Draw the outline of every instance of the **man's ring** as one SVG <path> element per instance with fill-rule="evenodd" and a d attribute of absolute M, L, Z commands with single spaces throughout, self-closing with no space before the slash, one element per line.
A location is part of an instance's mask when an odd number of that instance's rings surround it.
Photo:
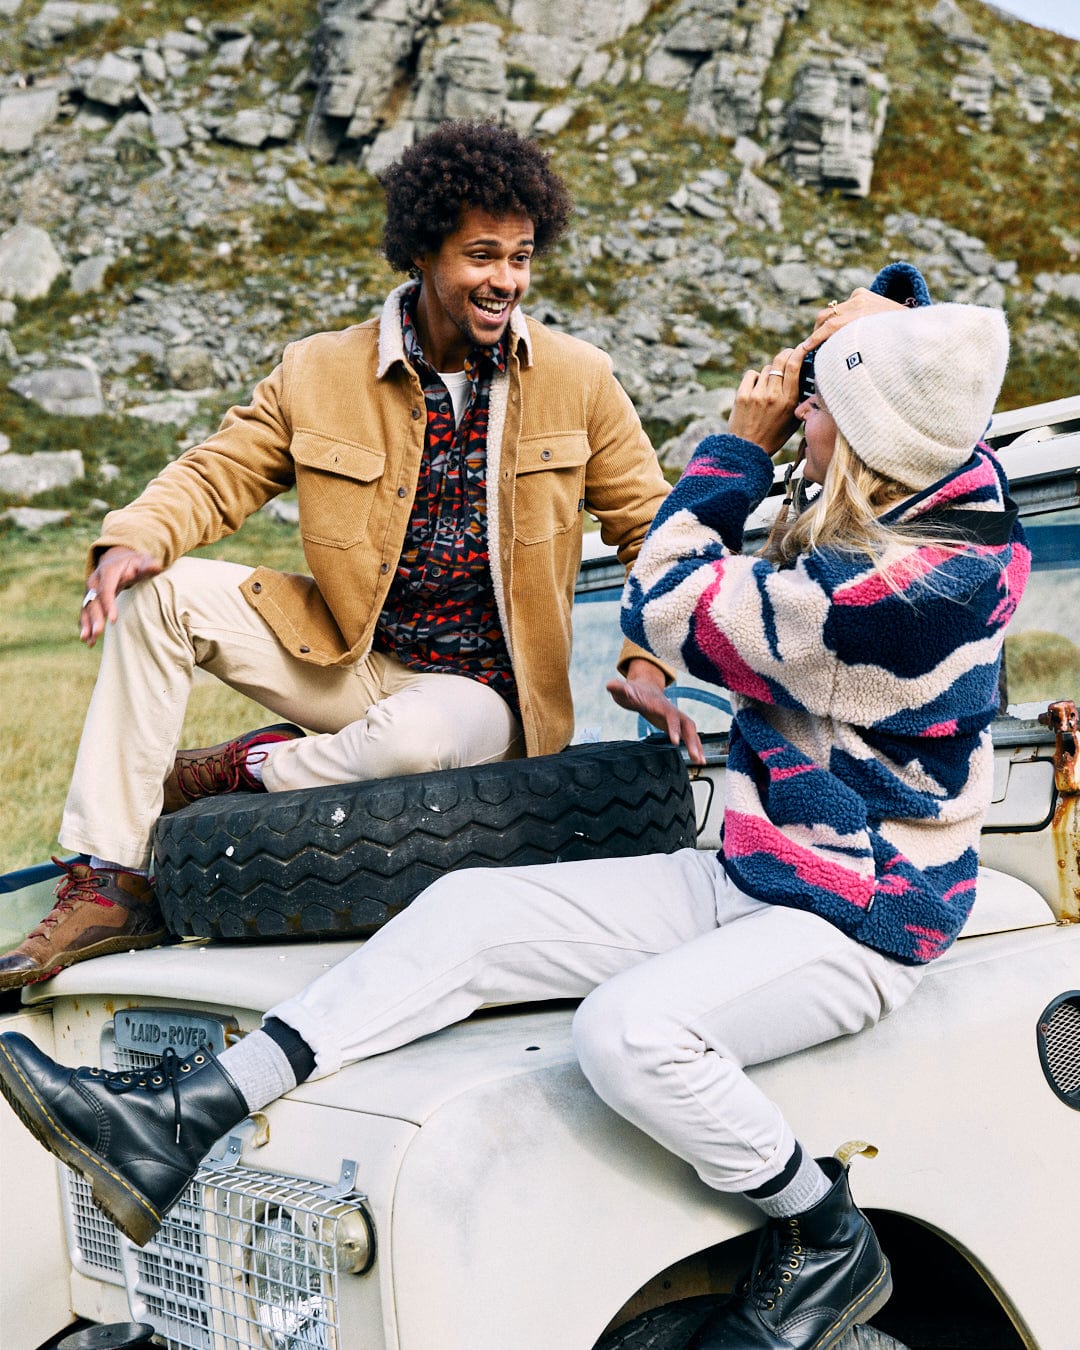
<path fill-rule="evenodd" d="M 781 369 L 772 368 L 767 371 L 767 377 L 777 376 L 783 378 L 784 373 Z"/>
<path fill-rule="evenodd" d="M 839 302 L 834 299 L 828 303 L 828 308 L 833 311 L 834 315 L 838 309 Z"/>
<path fill-rule="evenodd" d="M 99 597 L 96 589 L 91 588 L 86 591 L 82 603 L 81 608 L 84 609 Z"/>

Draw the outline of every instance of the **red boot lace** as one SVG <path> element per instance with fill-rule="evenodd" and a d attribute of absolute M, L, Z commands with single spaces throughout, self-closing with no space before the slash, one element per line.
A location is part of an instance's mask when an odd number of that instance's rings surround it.
<path fill-rule="evenodd" d="M 97 887 L 100 883 L 99 874 L 82 864 L 69 864 L 54 856 L 51 861 L 62 868 L 66 874 L 58 883 L 55 892 L 57 899 L 53 907 L 28 936 L 45 935 L 51 927 L 58 923 L 63 914 L 71 911 L 77 901 L 87 902 L 108 908 L 115 907 L 116 902 L 101 894 Z M 86 868 L 85 875 L 77 875 L 77 869 Z"/>
<path fill-rule="evenodd" d="M 240 787 L 242 779 L 248 786 L 250 782 L 245 773 L 245 757 L 252 744 L 243 745 L 240 741 L 232 741 L 218 754 L 197 759 L 179 761 L 176 766 L 176 783 L 181 794 L 189 803 L 204 796 L 235 792 Z"/>

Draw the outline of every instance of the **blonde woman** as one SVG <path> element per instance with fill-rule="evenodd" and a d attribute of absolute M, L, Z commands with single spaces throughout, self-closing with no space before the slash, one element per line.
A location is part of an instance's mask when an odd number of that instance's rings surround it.
<path fill-rule="evenodd" d="M 967 305 L 865 313 L 834 332 L 815 353 L 813 389 L 804 387 L 806 348 L 786 350 L 741 383 L 727 435 L 705 440 L 657 516 L 627 586 L 623 631 L 658 656 L 731 690 L 735 711 L 727 770 L 723 850 L 717 862 L 718 930 L 669 963 L 676 1023 L 703 1038 L 699 1054 L 687 1057 L 685 1036 L 665 1067 L 656 1054 L 652 1072 L 678 1085 L 697 1106 L 698 1146 L 716 1170 L 698 1172 L 719 1189 L 742 1191 L 770 1217 L 753 1271 L 738 1297 L 693 1337 L 692 1350 L 823 1350 L 885 1303 L 889 1269 L 868 1223 L 852 1203 L 842 1166 L 806 1158 L 777 1107 L 755 1090 L 738 1068 L 871 1024 L 910 995 L 923 967 L 954 941 L 974 901 L 979 833 L 993 779 L 990 735 L 1003 634 L 1028 578 L 1029 556 L 1000 465 L 980 443 L 1004 374 L 1009 340 L 1002 313 Z M 760 557 L 741 553 L 744 522 L 772 485 L 774 456 L 789 438 L 795 419 L 803 422 L 802 476 Z M 598 1061 L 594 1084 L 612 1105 L 655 1134 L 659 1117 L 633 1111 L 628 1081 Z M 608 1022 L 626 1028 L 630 981 L 647 979 L 647 968 L 612 983 L 581 1008 L 594 1020 L 606 994 Z M 727 978 L 738 955 L 753 993 L 732 998 Z M 740 917 L 739 938 L 727 937 L 724 917 Z M 709 966 L 708 944 L 726 960 Z"/>
<path fill-rule="evenodd" d="M 17 1034 L 0 1035 L 0 1088 L 44 1145 L 91 1179 L 96 1200 L 135 1241 L 148 1241 L 216 1138 L 303 1080 L 402 1045 L 492 1004 L 579 997 L 573 1035 L 582 1072 L 611 1107 L 694 1167 L 706 1187 L 747 1196 L 767 1219 L 753 1269 L 741 1291 L 694 1335 L 694 1350 L 826 1350 L 888 1299 L 890 1271 L 870 1224 L 852 1202 L 844 1163 L 806 1155 L 784 1113 L 750 1080 L 745 1068 L 872 1025 L 911 995 L 922 968 L 954 939 L 972 902 L 979 830 L 991 783 L 989 735 L 1004 627 L 1024 585 L 1028 556 L 993 455 L 978 445 L 1006 368 L 1007 332 L 1000 312 L 944 305 L 862 316 L 829 337 L 816 356 L 817 392 L 799 401 L 800 348 L 744 378 L 727 435 L 706 439 L 656 518 L 625 591 L 624 629 L 648 650 L 729 688 L 734 702 L 723 851 L 449 873 L 369 940 L 217 1058 L 206 1048 L 128 1082 L 99 1070 L 62 1068 Z M 761 558 L 741 553 L 744 521 L 773 483 L 772 455 L 787 440 L 796 410 L 806 425 L 805 477 L 822 484 L 821 499 L 793 512 Z"/>

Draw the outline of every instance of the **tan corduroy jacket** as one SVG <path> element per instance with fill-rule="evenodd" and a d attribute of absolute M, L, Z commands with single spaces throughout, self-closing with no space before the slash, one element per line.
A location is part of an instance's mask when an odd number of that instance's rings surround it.
<path fill-rule="evenodd" d="M 143 551 L 167 564 L 230 533 L 274 496 L 296 485 L 301 536 L 310 577 L 257 568 L 242 589 L 288 651 L 319 666 L 353 663 L 367 654 L 404 540 L 424 446 L 427 413 L 420 381 L 403 356 L 399 288 L 388 297 L 380 318 L 336 333 L 321 333 L 287 346 L 280 365 L 256 387 L 250 405 L 229 410 L 216 434 L 166 467 L 131 505 L 107 515 L 92 554 L 117 544 Z M 603 538 L 629 568 L 667 489 L 656 456 L 606 354 L 585 342 L 554 332 L 514 311 L 508 371 L 491 384 L 488 439 L 488 536 L 495 595 L 516 678 L 528 755 L 553 753 L 569 742 L 574 727 L 569 678 L 572 593 L 580 560 L 583 510 L 598 517 Z M 626 643 L 619 665 L 645 653 Z"/>

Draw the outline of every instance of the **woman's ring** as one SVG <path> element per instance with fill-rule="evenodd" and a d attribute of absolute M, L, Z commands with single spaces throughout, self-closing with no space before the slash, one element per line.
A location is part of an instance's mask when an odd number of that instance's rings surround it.
<path fill-rule="evenodd" d="M 834 315 L 838 309 L 839 302 L 834 299 L 828 303 L 828 308 L 833 311 Z"/>
<path fill-rule="evenodd" d="M 781 369 L 772 368 L 767 371 L 767 377 L 777 376 L 783 378 L 784 373 Z"/>
<path fill-rule="evenodd" d="M 98 591 L 92 588 L 86 591 L 82 603 L 81 608 L 84 609 L 98 598 Z"/>

